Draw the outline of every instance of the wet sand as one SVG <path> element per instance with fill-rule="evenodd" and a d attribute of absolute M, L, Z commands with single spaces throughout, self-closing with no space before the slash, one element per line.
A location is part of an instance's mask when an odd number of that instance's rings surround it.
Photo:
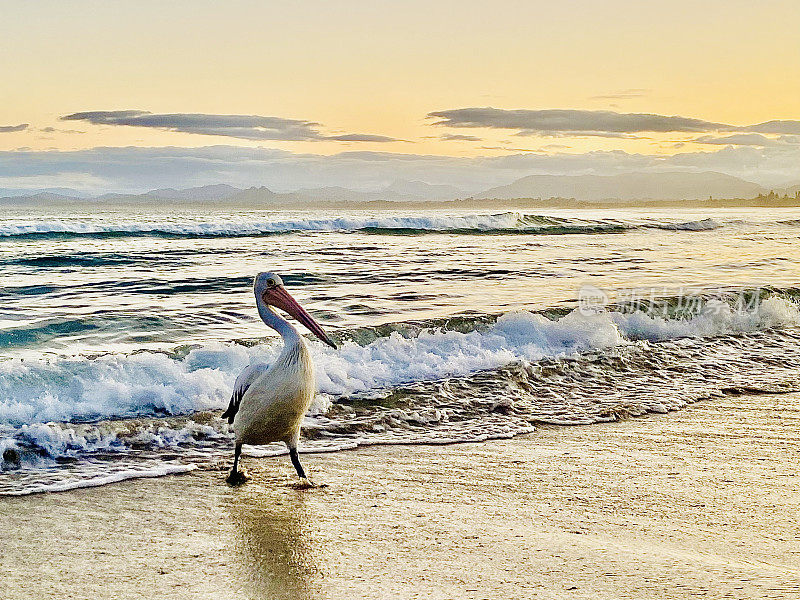
<path fill-rule="evenodd" d="M 54 494 L 0 499 L 0 598 L 286 598 L 299 599 L 408 598 L 548 598 L 593 599 L 720 598 L 800 598 L 800 394 L 728 397 L 700 403 L 677 413 L 592 426 L 547 428 L 528 436 L 477 444 L 377 447 L 304 458 L 315 479 L 329 487 L 307 490 L 293 489 L 288 458 L 244 459 L 252 480 L 240 489 L 226 487 L 223 472 L 209 471 Z"/>

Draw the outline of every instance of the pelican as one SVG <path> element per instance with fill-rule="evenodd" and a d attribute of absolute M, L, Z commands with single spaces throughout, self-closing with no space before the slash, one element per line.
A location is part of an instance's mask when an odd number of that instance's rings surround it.
<path fill-rule="evenodd" d="M 254 291 L 258 313 L 265 324 L 278 332 L 284 340 L 283 349 L 272 365 L 258 363 L 247 366 L 236 379 L 230 403 L 223 415 L 233 427 L 235 434 L 235 446 L 233 466 L 226 481 L 232 485 L 239 485 L 246 480 L 245 474 L 237 469 L 243 444 L 259 445 L 282 441 L 287 445 L 293 466 L 304 484 L 311 485 L 299 460 L 298 444 L 302 420 L 314 396 L 315 390 L 314 365 L 305 342 L 296 328 L 272 309 L 274 307 L 286 312 L 302 324 L 323 342 L 335 349 L 335 345 L 319 325 L 286 290 L 280 277 L 272 273 L 259 273 L 254 280 Z"/>

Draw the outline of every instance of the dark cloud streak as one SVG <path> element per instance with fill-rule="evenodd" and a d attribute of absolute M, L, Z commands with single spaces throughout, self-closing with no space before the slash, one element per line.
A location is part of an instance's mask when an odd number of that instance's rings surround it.
<path fill-rule="evenodd" d="M 614 134 L 626 134 L 646 132 L 688 132 L 697 133 L 726 129 L 727 125 L 692 118 L 644 113 L 622 113 L 600 110 L 555 109 L 535 110 L 522 109 L 510 110 L 486 107 L 447 110 L 428 113 L 428 118 L 437 119 L 432 125 L 465 128 L 473 128 L 480 127 L 502 129 L 516 129 L 521 131 L 546 133 L 561 132 L 591 134 L 609 133 Z"/>
<path fill-rule="evenodd" d="M 473 141 L 475 142 L 482 141 L 482 139 L 478 137 L 470 135 L 456 134 L 444 134 L 437 138 L 446 141 Z"/>
<path fill-rule="evenodd" d="M 29 128 L 29 123 L 26 123 L 13 126 L 0 126 L 0 133 L 7 133 L 23 131 Z"/>
<path fill-rule="evenodd" d="M 350 142 L 389 142 L 398 140 L 387 136 L 355 133 L 329 136 L 321 133 L 319 129 L 322 125 L 318 122 L 257 115 L 226 115 L 195 113 L 181 113 L 159 114 L 138 110 L 124 110 L 120 111 L 91 111 L 74 113 L 60 118 L 64 121 L 81 121 L 103 126 L 125 126 L 150 128 L 185 133 L 229 137 L 257 141 L 320 141 L 324 140 Z"/>
<path fill-rule="evenodd" d="M 800 120 L 774 120 L 747 126 L 738 126 L 688 117 L 647 113 L 623 113 L 605 110 L 555 109 L 532 110 L 528 109 L 499 109 L 491 107 L 473 107 L 432 112 L 426 116 L 430 119 L 437 119 L 430 125 L 457 128 L 482 128 L 516 130 L 518 136 L 541 136 L 545 137 L 590 136 L 635 138 L 638 133 L 689 133 L 744 132 L 769 134 L 800 135 Z"/>

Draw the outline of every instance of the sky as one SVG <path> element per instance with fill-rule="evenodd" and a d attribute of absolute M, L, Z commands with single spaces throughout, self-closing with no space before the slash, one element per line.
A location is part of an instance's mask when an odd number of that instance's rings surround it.
<path fill-rule="evenodd" d="M 629 0 L 452 2 L 448 1 L 227 2 L 122 0 L 0 1 L 0 189 L 74 188 L 87 193 L 226 183 L 239 186 L 268 185 L 280 191 L 330 184 L 373 190 L 396 179 L 417 179 L 475 190 L 533 173 L 604 174 L 640 170 L 716 170 L 770 186 L 800 181 L 800 4 L 797 0 L 660 2 Z"/>

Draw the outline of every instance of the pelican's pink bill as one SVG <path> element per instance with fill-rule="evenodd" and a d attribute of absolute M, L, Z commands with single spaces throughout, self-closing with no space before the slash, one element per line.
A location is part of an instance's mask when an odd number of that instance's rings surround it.
<path fill-rule="evenodd" d="M 266 303 L 282 310 L 293 317 L 310 331 L 318 338 L 331 347 L 335 349 L 337 348 L 336 344 L 329 338 L 322 328 L 306 310 L 288 293 L 283 286 L 276 286 L 266 290 L 263 295 Z"/>

